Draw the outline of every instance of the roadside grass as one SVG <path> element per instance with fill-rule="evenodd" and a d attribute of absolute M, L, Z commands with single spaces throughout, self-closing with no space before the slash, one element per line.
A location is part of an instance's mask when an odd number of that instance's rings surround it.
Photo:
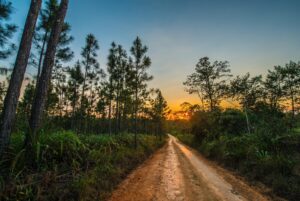
<path fill-rule="evenodd" d="M 161 140 L 152 135 L 148 135 L 138 134 L 139 145 L 137 149 L 134 148 L 134 136 L 131 134 L 123 133 L 115 136 L 101 135 L 77 135 L 69 131 L 62 131 L 41 135 L 36 149 L 36 168 L 26 166 L 25 152 L 23 148 L 24 134 L 13 134 L 8 157 L 1 162 L 0 193 L 0 200 L 8 201 L 17 200 L 105 200 L 120 181 L 133 169 L 147 158 L 151 154 L 165 143 L 165 139 Z"/>
<path fill-rule="evenodd" d="M 189 134 L 177 134 L 176 136 L 184 143 L 194 148 L 200 152 L 205 156 L 218 162 L 223 166 L 237 171 L 244 176 L 250 181 L 259 181 L 270 187 L 274 193 L 289 200 L 297 201 L 300 200 L 300 132 L 294 132 L 280 136 L 266 137 L 265 138 L 257 134 L 246 134 L 235 136 L 223 134 L 216 139 L 204 139 L 201 143 L 195 139 L 193 135 Z"/>
<path fill-rule="evenodd" d="M 294 128 L 293 131 L 296 133 L 300 134 L 300 127 L 296 127 L 298 128 Z"/>

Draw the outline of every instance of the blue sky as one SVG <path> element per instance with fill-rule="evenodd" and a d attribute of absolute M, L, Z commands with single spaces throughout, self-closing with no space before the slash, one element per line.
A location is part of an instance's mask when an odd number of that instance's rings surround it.
<path fill-rule="evenodd" d="M 182 83 L 188 74 L 192 73 L 199 58 L 207 56 L 214 60 L 229 60 L 233 74 L 242 74 L 248 72 L 252 74 L 264 74 L 275 65 L 282 65 L 291 60 L 300 61 L 300 28 L 299 24 L 300 14 L 300 0 L 294 0 L 70 0 L 70 6 L 66 20 L 72 25 L 72 35 L 76 38 L 72 46 L 78 59 L 86 35 L 91 32 L 98 38 L 100 46 L 99 60 L 103 68 L 105 68 L 107 53 L 112 41 L 120 43 L 128 50 L 135 36 L 140 36 L 145 44 L 149 47 L 149 55 L 153 62 L 150 72 L 155 78 L 149 86 L 161 88 L 169 104 L 173 107 L 185 101 L 197 102 L 197 98 L 189 95 L 184 91 Z M 29 6 L 30 0 L 12 0 L 14 8 L 13 20 L 22 30 Z M 20 32 L 15 37 L 16 42 L 20 37 Z"/>

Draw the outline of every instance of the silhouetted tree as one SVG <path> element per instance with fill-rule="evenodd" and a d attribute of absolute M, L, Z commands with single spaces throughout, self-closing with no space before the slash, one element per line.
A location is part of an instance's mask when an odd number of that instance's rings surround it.
<path fill-rule="evenodd" d="M 266 79 L 263 84 L 264 84 L 264 95 L 271 107 L 271 108 L 276 109 L 278 109 L 280 106 L 280 102 L 284 96 L 285 95 L 285 91 L 283 89 L 284 83 L 282 71 L 282 67 L 280 66 L 275 66 L 273 71 L 269 70 L 268 69 L 268 73 Z"/>
<path fill-rule="evenodd" d="M 156 89 L 155 92 L 155 97 L 153 101 L 152 102 L 151 115 L 156 125 L 156 134 L 160 136 L 160 139 L 162 135 L 165 134 L 164 124 L 167 116 L 170 112 L 170 110 L 168 107 L 167 103 L 159 89 Z"/>
<path fill-rule="evenodd" d="M 134 111 L 135 131 L 134 130 L 135 136 L 135 147 L 137 147 L 137 134 L 138 130 L 137 129 L 138 125 L 137 120 L 138 122 L 138 115 L 139 107 L 141 103 L 139 96 L 143 92 L 147 85 L 146 82 L 154 78 L 148 74 L 146 70 L 150 67 L 151 63 L 150 57 L 146 56 L 147 49 L 148 50 L 147 46 L 143 45 L 141 40 L 138 36 L 133 43 L 133 45 L 130 50 L 133 57 L 133 60 L 131 64 L 132 66 L 132 83 L 134 94 L 134 104 L 135 106 Z"/>
<path fill-rule="evenodd" d="M 245 74 L 247 75 L 241 77 L 239 76 L 238 76 L 230 82 L 230 88 L 229 92 L 230 96 L 237 100 L 242 106 L 246 117 L 247 125 L 248 132 L 251 133 L 250 125 L 250 121 L 248 115 L 248 111 L 250 107 L 254 106 L 259 98 L 262 97 L 263 93 L 262 84 L 261 86 L 262 81 L 262 77 L 260 76 L 256 76 L 252 78 L 251 78 L 249 73 Z"/>
<path fill-rule="evenodd" d="M 201 99 L 204 104 L 208 104 L 211 112 L 219 105 L 220 99 L 224 97 L 227 89 L 226 82 L 226 78 L 231 77 L 228 61 L 216 61 L 212 63 L 210 62 L 208 56 L 200 59 L 196 66 L 195 70 L 196 72 L 188 76 L 187 81 L 183 83 L 187 88 L 190 93 L 197 93 Z"/>
<path fill-rule="evenodd" d="M 114 96 L 116 78 L 117 66 L 117 48 L 115 43 L 113 42 L 109 51 L 107 67 L 108 77 L 108 82 L 106 83 L 108 91 L 108 94 L 107 92 L 109 102 L 108 109 L 109 110 L 108 113 L 109 129 L 109 133 L 111 136 L 112 132 L 112 107 Z"/>
<path fill-rule="evenodd" d="M 296 105 L 297 97 L 299 96 L 300 92 L 300 62 L 297 63 L 295 62 L 290 61 L 290 63 L 286 64 L 285 67 L 279 69 L 282 74 L 283 78 L 283 90 L 285 91 L 286 95 L 286 99 L 290 101 L 291 105 L 292 115 L 292 123 L 293 125 L 296 111 L 295 103 Z"/>
<path fill-rule="evenodd" d="M 68 74 L 69 74 L 68 87 L 68 98 L 71 103 L 72 111 L 72 126 L 73 130 L 75 128 L 76 116 L 77 108 L 79 107 L 80 93 L 80 89 L 79 89 L 84 80 L 82 71 L 81 70 L 81 66 L 79 61 L 75 64 L 74 68 L 69 69 Z"/>
<path fill-rule="evenodd" d="M 95 102 L 96 104 L 96 94 L 94 89 L 96 89 L 99 85 L 100 80 L 105 76 L 105 72 L 101 69 L 99 64 L 97 60 L 97 51 L 99 48 L 98 42 L 94 35 L 90 34 L 86 36 L 86 43 L 82 50 L 81 55 L 83 58 L 82 62 L 84 69 L 83 71 L 84 77 L 82 88 L 81 101 L 81 116 L 85 118 L 85 121 L 84 132 L 86 132 L 87 126 L 87 118 L 91 112 L 92 107 Z M 85 92 L 89 91 L 89 93 Z"/>
<path fill-rule="evenodd" d="M 117 45 L 113 42 L 111 45 L 111 48 L 109 52 L 107 68 L 108 76 L 108 82 L 106 83 L 109 93 L 108 92 L 109 108 L 108 116 L 109 120 L 109 132 L 111 135 L 112 129 L 112 124 L 111 120 L 112 116 L 112 110 L 113 102 L 114 100 L 115 108 L 115 126 L 114 130 L 118 133 L 120 129 L 121 123 L 122 103 L 120 102 L 124 100 L 124 91 L 126 75 L 127 57 L 126 52 L 122 47 L 121 45 Z"/>

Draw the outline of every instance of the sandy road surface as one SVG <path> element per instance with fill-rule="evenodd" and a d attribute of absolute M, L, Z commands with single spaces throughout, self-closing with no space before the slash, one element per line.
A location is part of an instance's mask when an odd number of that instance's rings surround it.
<path fill-rule="evenodd" d="M 268 199 L 222 168 L 216 167 L 196 153 L 182 144 L 174 137 L 170 135 L 167 144 L 136 170 L 123 182 L 119 186 L 110 199 L 110 201 L 214 201 L 218 200 L 231 201 L 242 201 L 246 200 L 261 201 L 269 200 Z"/>

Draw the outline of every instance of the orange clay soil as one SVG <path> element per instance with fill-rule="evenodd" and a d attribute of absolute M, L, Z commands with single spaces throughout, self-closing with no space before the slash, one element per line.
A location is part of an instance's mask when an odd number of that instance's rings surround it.
<path fill-rule="evenodd" d="M 143 164 L 132 173 L 118 187 L 111 196 L 110 201 L 218 201 L 242 201 L 247 200 L 260 201 L 273 200 L 263 194 L 260 188 L 250 186 L 240 178 L 232 173 L 203 158 L 200 154 L 193 150 L 182 144 L 174 137 L 169 135 L 168 143 Z M 275 200 L 281 200 L 283 199 L 272 198 Z"/>

